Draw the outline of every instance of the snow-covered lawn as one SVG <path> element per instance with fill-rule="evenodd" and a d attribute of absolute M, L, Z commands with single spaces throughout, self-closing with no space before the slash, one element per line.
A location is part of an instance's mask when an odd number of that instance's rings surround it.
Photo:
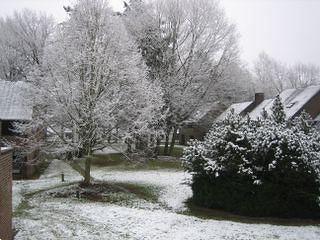
<path fill-rule="evenodd" d="M 20 214 L 14 219 L 15 227 L 19 231 L 15 239 L 108 239 L 112 240 L 125 239 L 161 239 L 165 240 L 178 239 L 269 239 L 320 239 L 320 226 L 304 226 L 300 227 L 288 226 L 279 226 L 264 224 L 248 224 L 214 220 L 205 220 L 190 216 L 179 214 L 185 207 L 183 202 L 191 196 L 191 189 L 183 183 L 189 177 L 181 171 L 167 170 L 116 171 L 104 166 L 104 168 L 93 168 L 92 172 L 93 178 L 115 182 L 134 183 L 153 186 L 160 190 L 159 196 L 160 205 L 155 203 L 148 203 L 144 200 L 130 206 L 119 204 L 89 202 L 75 199 L 54 198 L 44 193 L 36 194 L 28 197 L 28 207 L 24 210 L 24 214 Z M 66 184 L 80 180 L 79 175 L 65 163 L 55 160 L 39 180 L 27 181 L 18 181 L 14 183 L 14 201 L 16 210 L 26 194 L 39 190 L 52 188 L 61 185 L 60 178 L 61 171 L 65 173 Z"/>

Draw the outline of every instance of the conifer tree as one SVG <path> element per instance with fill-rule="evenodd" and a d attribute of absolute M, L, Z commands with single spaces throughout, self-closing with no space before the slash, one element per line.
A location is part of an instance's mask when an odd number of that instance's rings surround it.
<path fill-rule="evenodd" d="M 286 114 L 285 114 L 283 105 L 281 101 L 281 99 L 279 95 L 278 94 L 273 103 L 272 109 L 271 107 L 272 112 L 271 117 L 276 123 L 280 124 L 285 122 L 286 118 Z"/>
<path fill-rule="evenodd" d="M 269 117 L 268 113 L 264 107 L 261 113 L 262 119 L 265 120 Z"/>
<path fill-rule="evenodd" d="M 311 117 L 307 112 L 303 110 L 300 115 L 296 118 L 294 120 L 294 124 L 298 130 L 302 131 L 306 134 L 309 134 L 312 129 L 311 122 Z"/>

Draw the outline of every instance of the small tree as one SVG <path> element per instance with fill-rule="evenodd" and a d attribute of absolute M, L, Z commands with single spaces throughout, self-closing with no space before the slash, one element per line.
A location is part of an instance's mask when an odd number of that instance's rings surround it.
<path fill-rule="evenodd" d="M 286 120 L 286 114 L 285 114 L 283 105 L 281 101 L 280 95 L 277 95 L 273 103 L 273 105 L 271 109 L 272 110 L 272 114 L 271 117 L 273 120 L 274 121 L 279 124 L 282 123 L 284 123 Z"/>
<path fill-rule="evenodd" d="M 305 111 L 303 110 L 300 115 L 293 120 L 293 123 L 296 128 L 300 131 L 302 131 L 306 134 L 307 134 L 311 133 L 313 129 L 311 123 L 312 123 L 312 119 L 310 115 Z"/>

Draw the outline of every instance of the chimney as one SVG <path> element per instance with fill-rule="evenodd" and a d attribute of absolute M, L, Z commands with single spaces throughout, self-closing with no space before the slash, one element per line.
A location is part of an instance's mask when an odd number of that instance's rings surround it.
<path fill-rule="evenodd" d="M 255 106 L 259 105 L 260 103 L 264 101 L 264 93 L 260 93 L 262 92 L 258 93 L 255 93 L 255 97 L 254 102 Z"/>
<path fill-rule="evenodd" d="M 255 98 L 253 102 L 245 109 L 241 112 L 241 115 L 244 115 L 254 110 L 258 105 L 264 101 L 264 93 L 260 93 L 262 92 L 258 93 L 255 93 Z"/>

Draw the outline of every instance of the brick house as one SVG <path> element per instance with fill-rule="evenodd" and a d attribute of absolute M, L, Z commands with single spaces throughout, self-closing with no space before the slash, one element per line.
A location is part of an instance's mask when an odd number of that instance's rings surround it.
<path fill-rule="evenodd" d="M 6 81 L 0 80 L 0 146 L 6 146 L 8 145 L 13 146 L 13 171 L 14 177 L 21 178 L 27 178 L 31 176 L 34 172 L 35 168 L 33 163 L 36 162 L 37 155 L 38 149 L 27 148 L 26 144 L 23 140 L 24 136 L 19 135 L 14 129 L 14 124 L 17 122 L 29 122 L 32 118 L 32 107 L 27 102 L 24 93 L 26 92 L 27 84 L 21 81 L 13 82 Z"/>
<path fill-rule="evenodd" d="M 215 102 L 213 103 L 207 103 L 202 105 L 191 115 L 189 119 L 185 121 L 184 125 L 179 129 L 179 144 L 184 145 L 191 139 L 195 139 L 202 140 L 210 128 L 214 120 L 225 108 L 226 107 L 219 102 Z"/>
<path fill-rule="evenodd" d="M 0 240 L 12 240 L 12 148 L 0 148 Z"/>
<path fill-rule="evenodd" d="M 315 125 L 319 126 L 320 120 L 320 85 L 315 85 L 304 88 L 296 89 L 287 89 L 280 93 L 280 97 L 282 102 L 284 106 L 284 110 L 288 119 L 292 119 L 300 115 L 301 111 L 306 111 L 311 117 Z M 216 119 L 221 120 L 225 118 L 228 113 L 232 110 L 237 114 L 244 116 L 249 115 L 251 119 L 258 119 L 263 111 L 264 109 L 269 114 L 271 114 L 271 108 L 274 102 L 274 98 L 268 99 L 264 99 L 264 93 L 256 93 L 253 101 L 238 103 L 233 104 Z"/>

